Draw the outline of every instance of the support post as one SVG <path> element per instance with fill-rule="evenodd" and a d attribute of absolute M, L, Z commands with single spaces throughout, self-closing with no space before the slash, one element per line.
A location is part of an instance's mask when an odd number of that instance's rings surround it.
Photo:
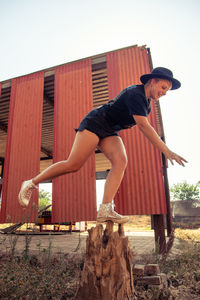
<path fill-rule="evenodd" d="M 153 222 L 154 226 L 155 240 L 156 245 L 158 245 L 159 249 L 159 254 L 165 253 L 166 251 L 166 245 L 165 230 L 164 219 L 164 215 L 153 215 Z"/>
<path fill-rule="evenodd" d="M 2 167 L 0 177 L 1 177 L 0 182 L 0 198 L 1 196 L 2 186 L 3 182 L 3 178 L 4 164 L 4 158 L 0 158 L 2 165 Z"/>
<path fill-rule="evenodd" d="M 167 215 L 166 214 L 167 228 L 167 234 L 169 237 L 172 232 L 172 215 L 171 210 L 170 199 L 169 186 L 167 173 L 166 160 L 165 156 L 162 153 L 163 167 L 163 171 L 164 183 L 166 199 Z"/>

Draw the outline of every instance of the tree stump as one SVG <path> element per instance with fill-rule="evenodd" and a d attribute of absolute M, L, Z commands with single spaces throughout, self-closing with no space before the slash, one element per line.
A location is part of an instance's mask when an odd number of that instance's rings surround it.
<path fill-rule="evenodd" d="M 89 234 L 86 243 L 86 253 L 80 286 L 76 298 L 78 300 L 126 300 L 131 299 L 134 293 L 134 289 L 132 267 L 132 252 L 129 246 L 129 240 L 124 235 L 123 225 L 119 225 L 117 232 L 113 232 L 113 222 L 108 221 L 104 231 L 102 225 L 98 225 L 88 230 Z"/>

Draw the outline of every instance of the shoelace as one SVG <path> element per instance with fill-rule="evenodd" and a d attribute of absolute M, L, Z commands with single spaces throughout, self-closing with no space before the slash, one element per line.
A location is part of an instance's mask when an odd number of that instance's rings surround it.
<path fill-rule="evenodd" d="M 32 190 L 35 188 L 32 186 L 30 186 L 25 189 L 23 194 L 24 198 L 30 199 L 30 198 L 32 194 Z"/>

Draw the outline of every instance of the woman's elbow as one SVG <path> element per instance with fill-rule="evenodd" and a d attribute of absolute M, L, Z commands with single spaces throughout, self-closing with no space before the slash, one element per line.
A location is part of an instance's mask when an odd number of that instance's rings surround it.
<path fill-rule="evenodd" d="M 137 126 L 139 130 L 144 131 L 147 126 L 145 125 L 147 124 L 141 123 L 137 123 Z"/>

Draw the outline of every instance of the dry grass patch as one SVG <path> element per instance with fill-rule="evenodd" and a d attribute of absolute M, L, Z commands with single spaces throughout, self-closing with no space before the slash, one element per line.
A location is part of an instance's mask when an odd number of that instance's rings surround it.
<path fill-rule="evenodd" d="M 17 299 L 35 300 L 38 299 L 44 300 L 49 299 L 73 299 L 79 283 L 80 273 L 81 269 L 80 268 L 83 263 L 83 259 L 79 256 L 70 257 L 67 255 L 54 257 L 50 259 L 45 259 L 45 257 L 31 256 L 26 259 L 24 257 L 0 256 L 0 299 L 8 300 Z"/>

